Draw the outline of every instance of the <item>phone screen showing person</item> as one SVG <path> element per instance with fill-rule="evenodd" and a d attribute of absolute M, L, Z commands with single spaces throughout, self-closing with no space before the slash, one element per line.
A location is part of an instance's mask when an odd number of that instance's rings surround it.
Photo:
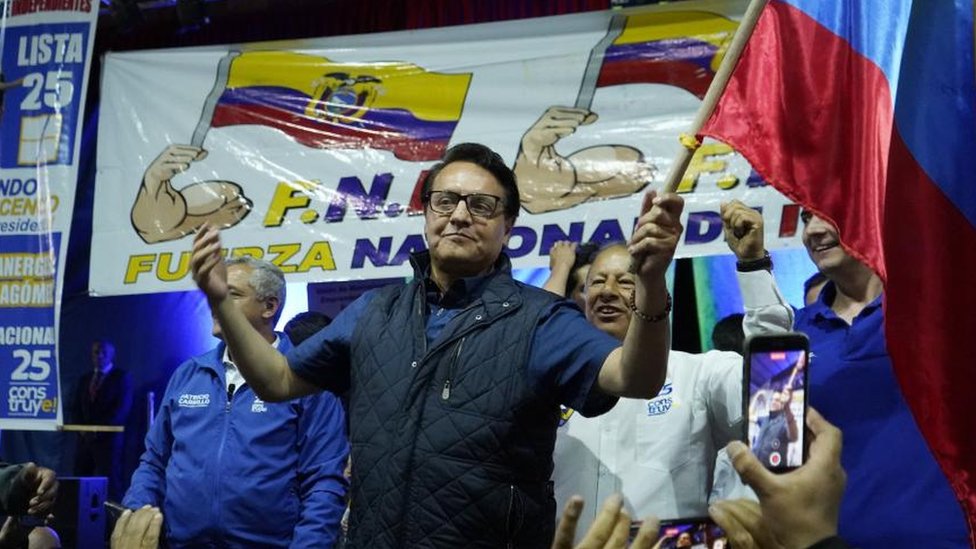
<path fill-rule="evenodd" d="M 775 335 L 754 336 L 746 342 L 746 382 L 744 403 L 748 420 L 747 443 L 763 465 L 773 471 L 784 472 L 800 466 L 805 460 L 804 432 L 807 403 L 807 367 L 809 355 L 809 342 L 805 335 L 798 333 L 784 333 Z"/>
<path fill-rule="evenodd" d="M 708 517 L 692 518 L 661 521 L 659 532 L 659 548 L 664 549 L 688 548 L 699 549 L 726 549 L 731 547 L 724 531 Z"/>

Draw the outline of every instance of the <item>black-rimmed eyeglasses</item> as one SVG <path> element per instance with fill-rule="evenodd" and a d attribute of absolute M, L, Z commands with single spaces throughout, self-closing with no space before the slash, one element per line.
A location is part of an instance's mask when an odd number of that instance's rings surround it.
<path fill-rule="evenodd" d="M 426 196 L 426 201 L 432 211 L 439 214 L 448 215 L 453 213 L 461 201 L 465 202 L 468 212 L 473 216 L 484 218 L 494 217 L 498 212 L 498 207 L 503 198 L 492 195 L 479 193 L 461 194 L 451 191 L 429 191 Z"/>

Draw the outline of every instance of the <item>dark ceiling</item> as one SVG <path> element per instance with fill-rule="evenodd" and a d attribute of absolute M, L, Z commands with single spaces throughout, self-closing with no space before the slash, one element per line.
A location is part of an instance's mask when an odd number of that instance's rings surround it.
<path fill-rule="evenodd" d="M 506 20 L 607 9 L 612 0 L 148 0 L 102 0 L 96 47 L 98 54 L 106 51 L 233 43 L 379 32 Z"/>

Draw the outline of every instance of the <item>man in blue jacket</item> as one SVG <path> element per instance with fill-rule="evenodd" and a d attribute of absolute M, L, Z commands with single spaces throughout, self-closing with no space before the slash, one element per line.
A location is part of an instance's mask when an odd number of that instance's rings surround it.
<path fill-rule="evenodd" d="M 344 415 L 337 398 L 328 392 L 279 403 L 265 402 L 257 397 L 240 375 L 223 341 L 214 350 L 186 361 L 175 371 L 169 383 L 158 416 L 146 438 L 146 449 L 123 502 L 129 509 L 149 505 L 162 507 L 170 547 L 200 546 L 221 547 L 332 547 L 338 538 L 339 523 L 345 507 L 346 482 L 342 474 L 348 452 Z M 292 346 L 286 336 L 272 331 L 284 301 L 285 285 L 282 271 L 267 261 L 236 257 L 226 262 L 231 301 L 258 333 L 283 353 Z M 214 318 L 213 334 L 223 340 L 220 323 Z"/>

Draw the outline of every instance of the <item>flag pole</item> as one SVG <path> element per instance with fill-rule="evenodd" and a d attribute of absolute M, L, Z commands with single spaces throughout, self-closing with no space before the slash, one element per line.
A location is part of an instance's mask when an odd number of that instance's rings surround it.
<path fill-rule="evenodd" d="M 752 34 L 760 15 L 768 0 L 751 0 L 726 53 L 706 93 L 689 132 L 681 135 L 680 140 L 683 146 L 675 157 L 663 188 L 664 192 L 675 192 L 700 144 L 695 137 L 712 114 L 729 81 L 731 74 Z"/>

